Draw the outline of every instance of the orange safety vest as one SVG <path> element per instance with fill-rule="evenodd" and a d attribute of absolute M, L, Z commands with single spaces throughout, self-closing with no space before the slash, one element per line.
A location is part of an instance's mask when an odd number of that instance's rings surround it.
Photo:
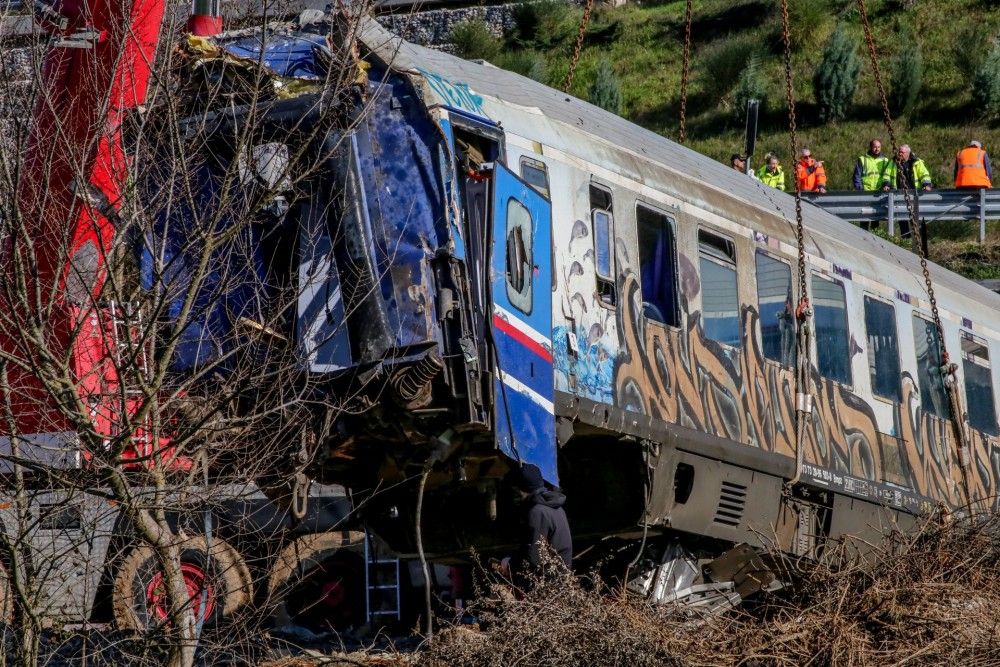
<path fill-rule="evenodd" d="M 955 181 L 955 188 L 991 188 L 992 185 L 985 168 L 985 150 L 971 145 L 958 152 L 956 156 L 957 170 Z"/>
<path fill-rule="evenodd" d="M 800 190 L 804 192 L 816 191 L 819 187 L 825 187 L 827 180 L 824 166 L 818 163 L 814 158 L 810 157 L 807 163 L 806 159 L 800 159 L 796 164 L 796 178 L 798 182 Z"/>

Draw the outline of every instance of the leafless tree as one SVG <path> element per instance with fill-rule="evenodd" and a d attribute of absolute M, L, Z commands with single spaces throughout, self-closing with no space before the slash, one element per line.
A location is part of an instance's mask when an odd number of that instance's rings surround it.
<path fill-rule="evenodd" d="M 319 77 L 279 76 L 261 59 L 234 56 L 203 40 L 188 39 L 175 16 L 165 20 L 146 105 L 121 120 L 124 152 L 111 168 L 123 186 L 118 201 L 109 201 L 86 168 L 99 143 L 113 141 L 117 128 L 105 118 L 121 90 L 100 91 L 96 131 L 81 145 L 77 129 L 56 123 L 40 141 L 53 147 L 38 164 L 25 164 L 33 149 L 30 99 L 57 106 L 64 91 L 46 89 L 40 71 L 45 42 L 4 55 L 7 67 L 24 66 L 25 77 L 9 76 L 0 81 L 0 106 L 5 114 L 0 159 L 0 240 L 3 244 L 0 289 L 0 407 L 4 448 L 0 460 L 4 501 L 0 508 L 5 579 L 0 614 L 16 626 L 18 663 L 38 664 L 40 635 L 51 624 L 89 621 L 64 617 L 82 583 L 106 578 L 115 624 L 157 637 L 173 665 L 192 665 L 203 629 L 246 608 L 275 573 L 253 569 L 214 523 L 227 506 L 262 493 L 292 510 L 308 487 L 303 475 L 329 415 L 341 408 L 315 390 L 301 366 L 310 353 L 295 336 L 297 305 L 303 294 L 293 255 L 309 252 L 310 235 L 291 226 L 306 216 L 325 221 L 338 211 L 326 165 L 346 131 L 364 115 L 364 73 L 352 35 L 361 6 L 319 23 L 327 32 L 327 48 L 318 47 Z M 261 34 L 280 34 L 289 24 L 243 17 L 249 48 Z M 25 196 L 25 175 L 40 167 L 47 175 L 43 186 Z M 106 242 L 80 243 L 81 237 L 101 237 L 110 222 Z"/>

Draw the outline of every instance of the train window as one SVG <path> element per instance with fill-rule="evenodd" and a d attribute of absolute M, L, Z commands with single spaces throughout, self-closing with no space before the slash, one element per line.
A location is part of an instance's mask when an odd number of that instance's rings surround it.
<path fill-rule="evenodd" d="M 940 373 L 941 361 L 940 339 L 937 328 L 934 323 L 914 313 L 913 320 L 913 331 L 917 365 L 918 386 L 923 410 L 944 419 L 949 416 L 949 405 L 945 387 Z"/>
<path fill-rule="evenodd" d="M 549 188 L 547 170 L 545 163 L 535 159 L 523 156 L 520 160 L 520 171 L 522 179 L 545 197 L 549 197 Z"/>
<path fill-rule="evenodd" d="M 792 287 L 791 271 L 789 265 L 758 250 L 756 256 L 756 273 L 759 315 L 761 331 L 762 350 L 765 357 L 786 366 L 793 366 L 796 358 L 796 330 L 794 318 L 794 301 Z"/>
<path fill-rule="evenodd" d="M 533 268 L 532 241 L 532 221 L 528 209 L 518 200 L 512 198 L 508 200 L 506 230 L 506 275 L 507 295 L 511 304 L 525 313 L 530 313 L 532 306 L 532 297 L 531 288 Z"/>
<path fill-rule="evenodd" d="M 615 253 L 614 245 L 615 241 L 614 222 L 611 192 L 602 187 L 591 184 L 589 189 L 594 241 L 595 269 L 597 280 L 597 291 L 602 302 L 608 305 L 615 305 L 616 301 L 615 277 L 614 273 Z"/>
<path fill-rule="evenodd" d="M 988 434 L 997 435 L 998 431 L 992 382 L 989 353 L 985 340 L 977 338 L 970 333 L 963 331 L 961 337 L 961 350 L 969 426 Z"/>
<path fill-rule="evenodd" d="M 875 395 L 897 402 L 901 401 L 901 375 L 895 309 L 893 305 L 865 295 L 864 300 L 865 323 L 867 339 L 867 354 L 872 390 Z"/>
<path fill-rule="evenodd" d="M 636 224 L 639 255 L 642 307 L 646 318 L 672 326 L 679 326 L 679 312 L 677 299 L 676 248 L 671 222 L 667 215 L 644 206 L 640 202 L 636 208 Z"/>
<path fill-rule="evenodd" d="M 740 346 L 739 303 L 735 254 L 735 247 L 732 241 L 703 230 L 699 230 L 699 250 L 702 293 L 702 311 L 704 333 L 709 338 L 734 347 Z"/>
<path fill-rule="evenodd" d="M 817 362 L 820 375 L 845 385 L 852 385 L 851 361 L 848 322 L 844 286 L 838 281 L 830 280 L 814 274 L 812 278 L 812 298 L 816 335 Z"/>

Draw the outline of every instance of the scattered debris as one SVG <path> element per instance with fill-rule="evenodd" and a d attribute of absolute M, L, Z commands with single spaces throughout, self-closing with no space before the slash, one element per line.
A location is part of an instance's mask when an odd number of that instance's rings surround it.
<path fill-rule="evenodd" d="M 486 585 L 486 597 L 469 611 L 479 619 L 478 626 L 455 626 L 440 634 L 437 642 L 418 655 L 424 667 L 523 664 L 553 666 L 589 664 L 620 665 L 885 665 L 1000 664 L 1000 530 L 1000 519 L 970 524 L 929 522 L 917 536 L 905 538 L 840 567 L 814 562 L 799 562 L 791 569 L 797 585 L 747 601 L 740 607 L 720 615 L 696 615 L 675 606 L 653 605 L 641 597 L 609 591 L 591 578 L 578 579 L 558 570 L 534 581 L 531 589 L 513 597 L 505 585 L 495 581 Z M 830 562 L 848 551 L 850 545 L 830 545 Z"/>

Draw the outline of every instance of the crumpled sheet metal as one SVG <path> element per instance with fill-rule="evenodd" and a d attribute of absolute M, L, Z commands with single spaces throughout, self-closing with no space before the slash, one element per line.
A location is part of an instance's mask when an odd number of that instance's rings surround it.
<path fill-rule="evenodd" d="M 325 84 L 328 65 L 333 55 L 326 35 L 311 33 L 281 33 L 270 31 L 221 41 L 192 35 L 187 38 L 186 50 L 194 61 L 194 68 L 211 61 L 221 60 L 244 71 L 254 71 L 260 68 L 269 75 L 275 95 L 280 98 L 290 98 L 321 90 Z M 359 65 L 359 81 L 367 81 L 368 63 L 361 61 Z"/>

